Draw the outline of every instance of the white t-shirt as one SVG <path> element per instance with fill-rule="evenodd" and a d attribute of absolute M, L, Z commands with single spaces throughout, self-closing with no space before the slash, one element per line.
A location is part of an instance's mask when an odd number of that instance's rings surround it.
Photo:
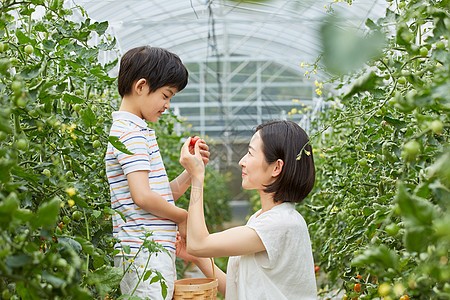
<path fill-rule="evenodd" d="M 276 300 L 291 299 L 296 300 L 309 299 L 317 299 L 317 292 L 311 244 L 307 226 L 301 214 L 297 212 L 293 203 L 285 202 L 274 207 L 258 216 L 259 211 L 252 215 L 246 225 L 256 231 L 267 250 L 249 255 L 230 257 L 227 268 L 226 299 L 235 300 L 248 300 L 252 299 L 259 300 Z"/>

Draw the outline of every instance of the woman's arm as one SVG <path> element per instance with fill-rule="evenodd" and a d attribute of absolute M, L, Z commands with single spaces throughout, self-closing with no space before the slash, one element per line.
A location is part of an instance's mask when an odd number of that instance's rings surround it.
<path fill-rule="evenodd" d="M 191 178 L 188 172 L 183 171 L 179 176 L 170 182 L 170 185 L 174 199 L 176 200 L 183 195 L 191 184 Z M 200 147 L 200 151 L 204 165 L 206 165 L 209 161 L 210 154 L 209 147 L 202 138 L 198 143 Z M 189 145 L 189 149 L 190 153 L 194 154 L 194 146 Z"/>
<path fill-rule="evenodd" d="M 187 147 L 189 142 L 189 139 L 182 148 L 180 163 L 184 166 L 191 176 L 191 195 L 188 212 L 187 229 L 187 250 L 190 254 L 201 257 L 212 257 L 235 256 L 249 254 L 264 251 L 265 247 L 256 232 L 251 228 L 244 226 L 237 227 L 213 234 L 209 234 L 205 222 L 203 206 L 203 194 L 204 168 L 198 148 L 198 145 L 195 146 L 195 154 L 193 155 L 189 152 Z"/>
<path fill-rule="evenodd" d="M 193 262 L 202 272 L 205 276 L 209 278 L 213 278 L 214 276 L 212 269 L 212 264 L 210 258 L 202 258 L 196 257 L 187 253 L 186 248 L 186 244 L 182 241 L 180 236 L 177 236 L 176 249 L 176 255 L 182 259 L 188 261 Z M 215 278 L 219 279 L 218 280 L 218 290 L 221 294 L 225 296 L 226 284 L 226 275 L 221 269 L 214 265 Z"/>

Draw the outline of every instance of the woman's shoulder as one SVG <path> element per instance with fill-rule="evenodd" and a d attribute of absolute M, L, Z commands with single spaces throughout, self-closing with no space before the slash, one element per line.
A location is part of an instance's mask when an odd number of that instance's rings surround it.
<path fill-rule="evenodd" d="M 294 203 L 284 202 L 261 214 L 259 211 L 252 215 L 250 219 L 248 224 L 261 222 L 266 224 L 269 222 L 275 222 L 278 228 L 282 227 L 302 227 L 306 228 L 306 223 L 304 219 L 300 213 L 296 209 Z"/>

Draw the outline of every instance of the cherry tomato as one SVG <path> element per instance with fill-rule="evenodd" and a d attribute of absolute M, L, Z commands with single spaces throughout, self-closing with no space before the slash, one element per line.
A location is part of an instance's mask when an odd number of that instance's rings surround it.
<path fill-rule="evenodd" d="M 354 287 L 354 291 L 359 292 L 361 292 L 361 284 L 360 283 L 356 283 Z"/>
<path fill-rule="evenodd" d="M 194 136 L 196 137 L 191 138 L 190 144 L 193 146 L 195 146 L 196 142 L 200 139 L 198 136 Z"/>

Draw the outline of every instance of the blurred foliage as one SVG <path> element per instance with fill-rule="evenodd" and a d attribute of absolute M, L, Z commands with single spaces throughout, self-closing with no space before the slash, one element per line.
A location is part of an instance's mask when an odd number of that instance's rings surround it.
<path fill-rule="evenodd" d="M 450 295 L 450 269 L 448 263 L 450 244 L 450 217 L 448 212 L 450 200 L 450 148 L 449 144 L 450 80 L 450 65 L 449 46 L 450 18 L 448 1 L 388 1 L 390 5 L 384 17 L 376 21 L 366 20 L 366 35 L 354 38 L 350 33 L 337 30 L 341 21 L 333 16 L 321 27 L 324 50 L 322 61 L 326 71 L 336 74 L 325 84 L 337 88 L 334 96 L 328 96 L 327 108 L 315 122 L 317 133 L 312 136 L 317 174 L 316 187 L 311 197 L 300 210 L 309 225 L 315 259 L 325 279 L 320 289 L 340 288 L 345 290 L 344 299 L 406 299 L 448 299 Z M 351 44 L 358 49 L 376 49 L 360 54 L 343 43 L 347 39 L 355 39 Z"/>
<path fill-rule="evenodd" d="M 118 296 L 118 286 L 123 274 L 122 268 L 113 268 L 113 245 L 112 226 L 109 188 L 105 175 L 104 159 L 112 114 L 120 100 L 116 90 L 116 80 L 107 74 L 117 65 L 117 59 L 101 65 L 98 60 L 100 51 L 114 51 L 115 39 L 104 34 L 109 26 L 106 22 L 92 22 L 81 7 L 65 9 L 62 1 L 35 0 L 23 2 L 2 1 L 0 12 L 0 145 L 0 288 L 3 299 L 88 299 Z M 226 178 L 208 168 L 206 195 L 208 199 L 207 219 L 213 230 L 229 217 Z M 178 157 L 172 151 L 179 153 L 180 139 L 172 130 L 178 119 L 168 114 L 156 125 L 162 150 L 171 178 L 179 171 Z M 75 22 L 70 19 L 75 9 L 82 16 L 83 20 Z M 91 39 L 95 36 L 99 42 L 94 45 Z M 184 195 L 181 204 L 186 205 L 187 199 Z"/>

